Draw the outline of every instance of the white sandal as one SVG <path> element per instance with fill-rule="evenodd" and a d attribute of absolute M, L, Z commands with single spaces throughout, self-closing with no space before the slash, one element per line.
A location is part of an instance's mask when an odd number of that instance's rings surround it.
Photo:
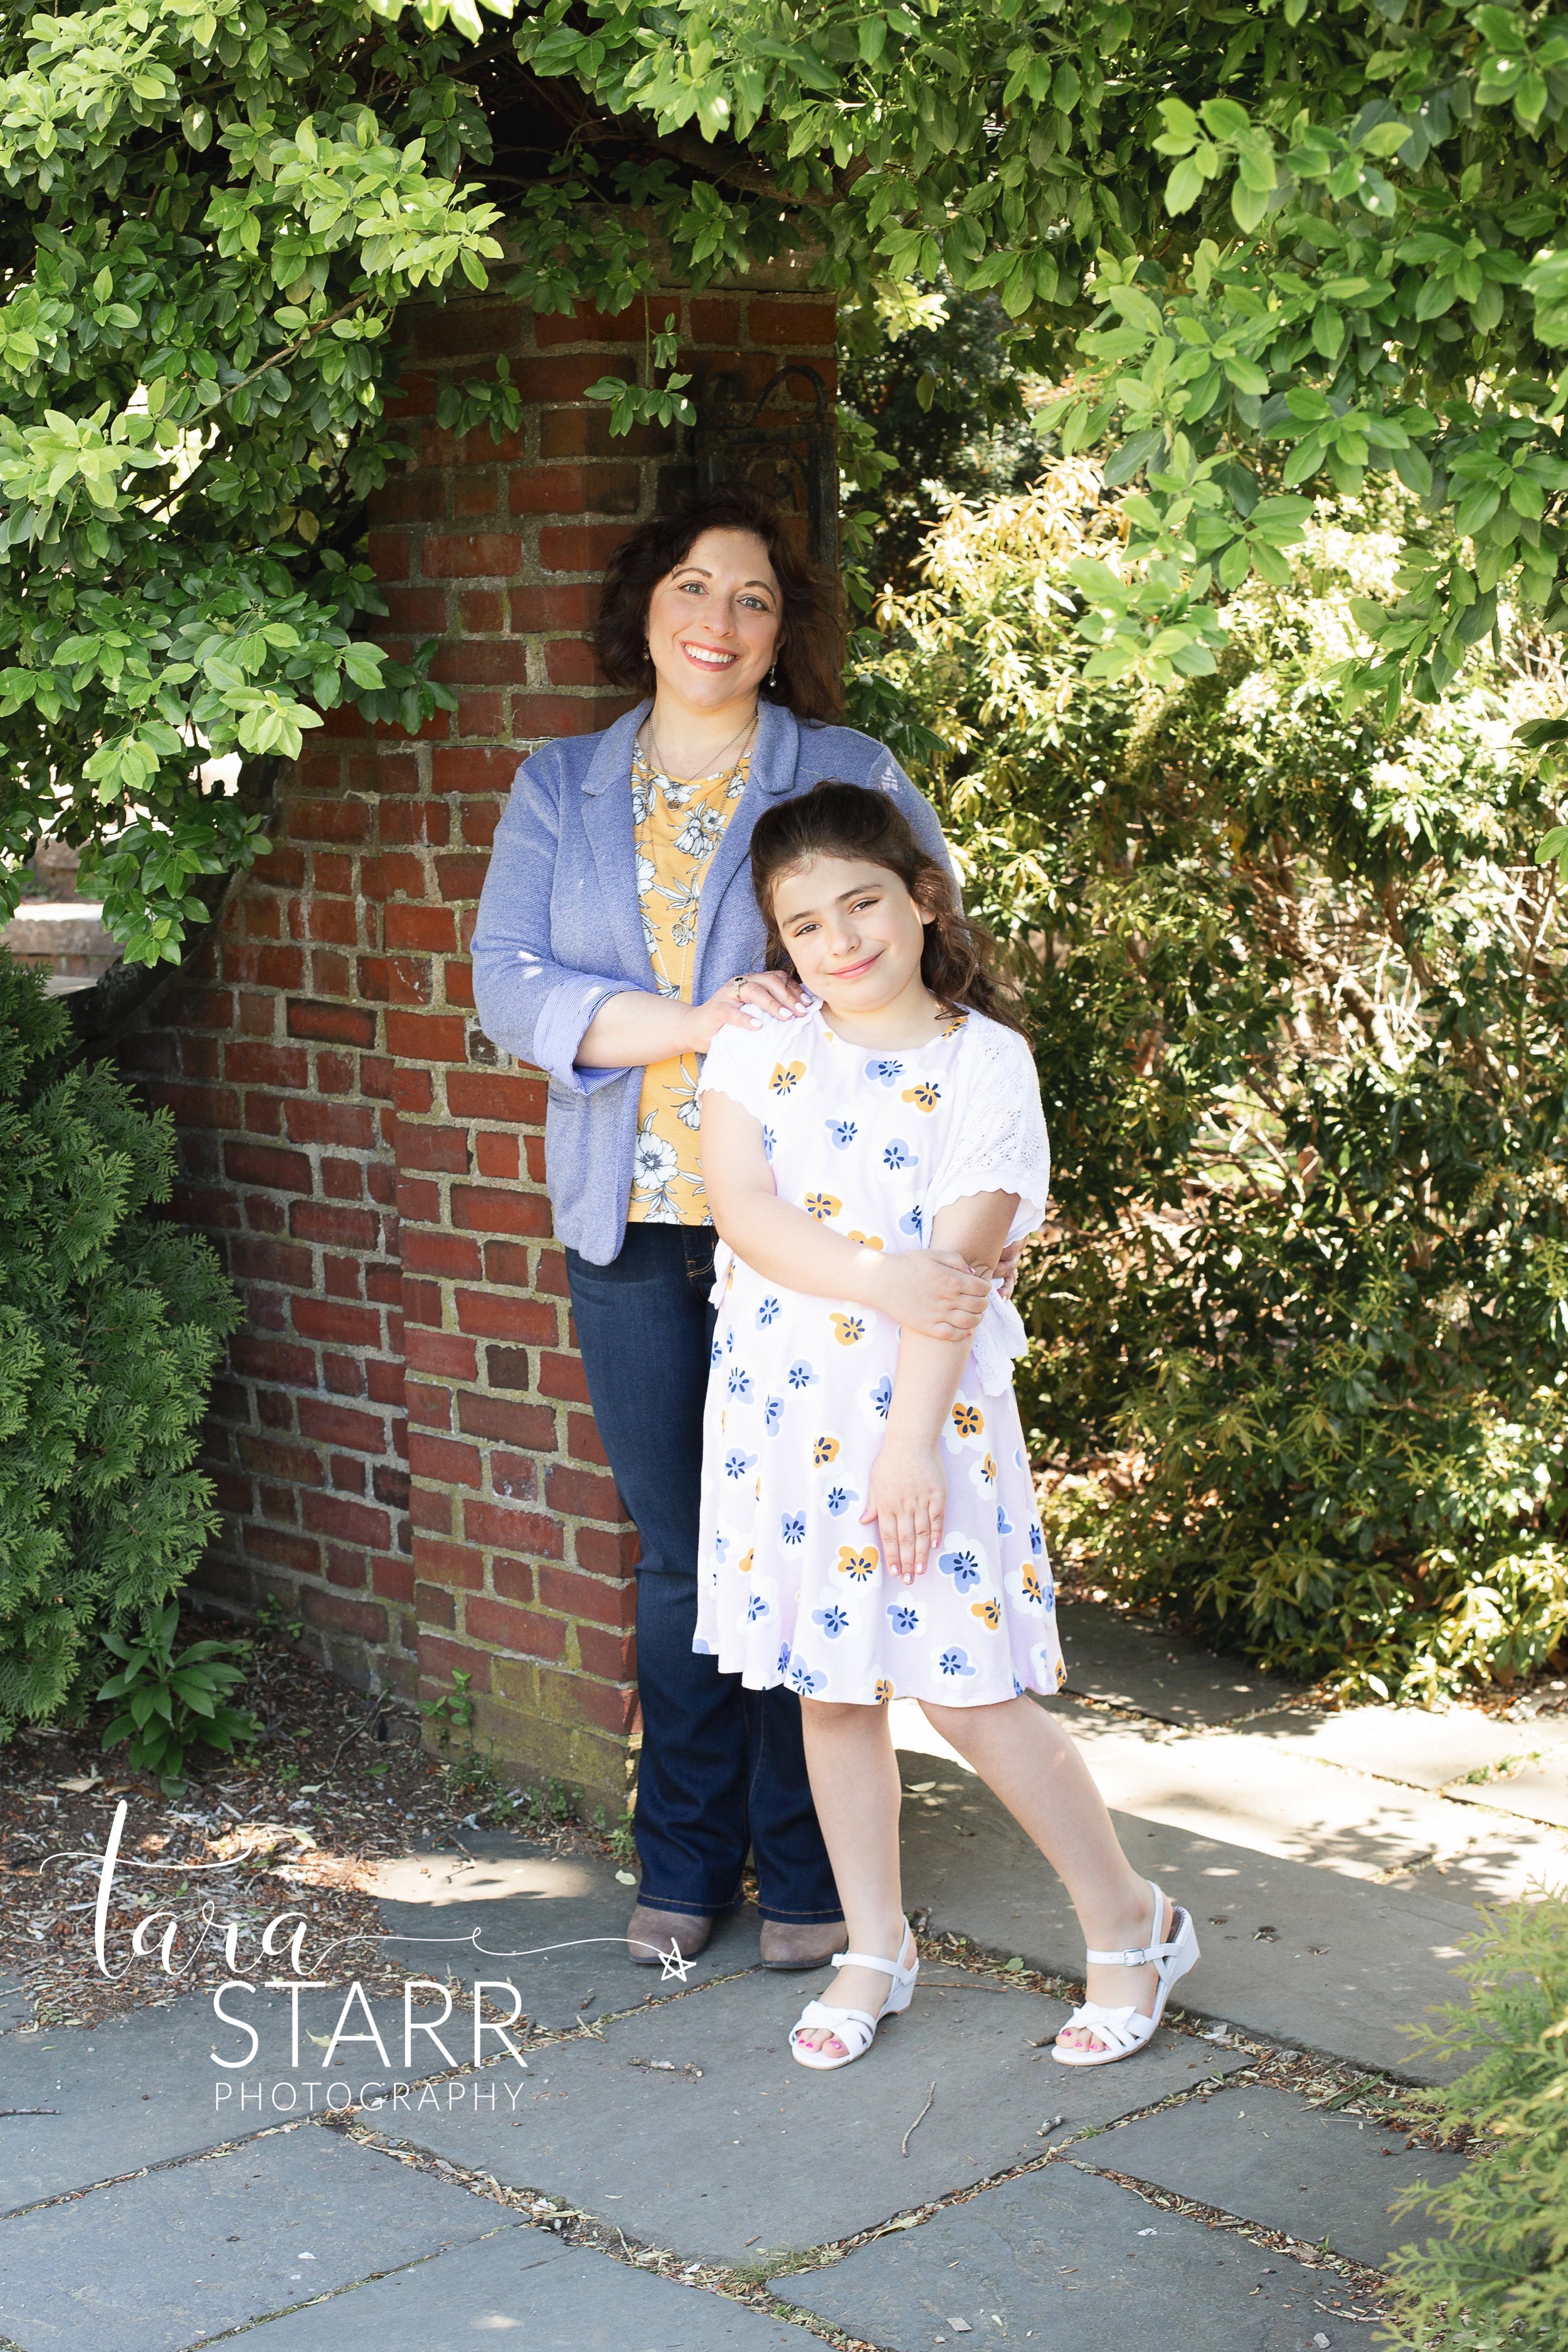
<path fill-rule="evenodd" d="M 1158 1941 L 1166 1899 L 1153 1882 L 1148 1882 L 1154 1899 L 1150 1942 L 1143 1949 L 1087 1950 L 1085 1958 L 1090 1963 L 1134 1968 L 1153 1964 L 1158 1977 L 1153 2011 L 1146 2016 L 1133 2005 L 1113 2009 L 1086 2000 L 1072 2014 L 1060 2032 L 1077 2027 L 1089 2030 L 1105 2046 L 1096 2050 L 1055 2044 L 1051 2053 L 1058 2063 L 1072 2066 L 1096 2066 L 1115 2062 L 1143 2048 L 1161 2021 L 1171 1988 L 1196 1964 L 1201 1953 L 1191 1916 L 1181 1906 L 1173 1906 L 1172 1939 Z"/>
<path fill-rule="evenodd" d="M 917 1955 L 909 1964 L 851 1951 L 833 1955 L 833 1967 L 860 1966 L 888 1975 L 891 1980 L 889 1995 L 875 2015 L 865 2010 L 831 2007 L 817 1999 L 808 2002 L 789 2036 L 792 2054 L 798 2064 L 817 2071 L 833 2071 L 854 2062 L 869 2049 L 882 2019 L 907 2010 L 921 1965 Z M 843 2054 L 834 2055 L 826 2049 L 801 2044 L 796 2036 L 812 2028 L 826 2028 L 845 2045 Z M 913 1941 L 906 1922 L 902 1950 Z"/>

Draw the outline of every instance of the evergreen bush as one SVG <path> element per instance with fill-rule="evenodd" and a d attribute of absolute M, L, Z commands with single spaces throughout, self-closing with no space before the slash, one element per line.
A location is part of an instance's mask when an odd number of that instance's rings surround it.
<path fill-rule="evenodd" d="M 225 1336 L 238 1320 L 237 1303 L 207 1244 L 146 1213 L 170 1195 L 174 1146 L 168 1113 L 145 1113 L 108 1067 L 72 1059 L 68 1018 L 36 977 L 0 952 L 0 1740 L 24 1723 L 44 1724 L 84 1703 L 89 1675 L 101 1670 L 98 1634 L 145 1623 L 189 1574 L 216 1524 L 210 1483 L 192 1466 L 209 1383 Z"/>
<path fill-rule="evenodd" d="M 1345 718 L 1332 679 L 1364 645 L 1360 618 L 1442 530 L 1397 488 L 1310 520 L 1303 564 L 1237 591 L 1215 675 L 1154 688 L 1108 676 L 1094 648 L 1099 578 L 1120 528 L 1095 467 L 1059 463 L 1026 495 L 954 508 L 930 541 L 924 585 L 884 593 L 857 694 L 935 795 L 967 869 L 968 901 L 1009 943 L 1027 992 L 1056 1157 L 1053 1222 L 1022 1299 L 1035 1336 L 1026 1401 L 1037 1453 L 1071 1473 L 1055 1496 L 1053 1541 L 1084 1546 L 1103 1581 L 1289 1674 L 1411 1701 L 1536 1670 L 1568 1636 L 1568 946 L 1555 874 L 1536 863 L 1537 758 L 1518 735 L 1565 699 L 1559 656 L 1509 616 L 1440 699 Z"/>
<path fill-rule="evenodd" d="M 1469 1944 L 1460 1972 L 1471 1984 L 1470 2002 L 1446 2010 L 1444 2027 L 1424 2032 L 1429 2056 L 1446 2059 L 1479 2053 L 1478 2063 L 1428 2099 L 1435 2118 L 1447 2132 L 1466 2126 L 1494 2147 L 1437 2189 L 1405 2191 L 1396 2210 L 1420 2210 L 1447 2234 L 1402 2252 L 1393 2270 L 1407 2344 L 1435 2352 L 1504 2352 L 1509 2346 L 1558 2352 L 1568 2340 L 1568 1894 L 1501 1908 Z"/>

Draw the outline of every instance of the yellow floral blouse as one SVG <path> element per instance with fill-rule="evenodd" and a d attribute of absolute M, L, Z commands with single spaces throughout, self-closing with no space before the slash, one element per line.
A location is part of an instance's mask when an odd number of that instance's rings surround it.
<path fill-rule="evenodd" d="M 710 862 L 748 782 L 749 753 L 719 775 L 686 782 L 675 782 L 652 769 L 637 746 L 631 778 L 638 894 L 645 936 L 658 992 L 690 1002 L 700 893 Z M 697 1056 L 689 1055 L 646 1066 L 642 1085 L 628 1221 L 700 1225 L 709 1218 L 700 1164 Z"/>

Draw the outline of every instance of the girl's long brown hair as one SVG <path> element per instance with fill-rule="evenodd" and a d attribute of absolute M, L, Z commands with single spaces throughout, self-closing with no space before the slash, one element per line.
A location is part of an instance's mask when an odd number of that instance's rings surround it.
<path fill-rule="evenodd" d="M 886 793 L 848 782 L 827 779 L 803 795 L 776 804 L 758 818 L 750 842 L 753 892 L 767 929 L 767 963 L 773 969 L 793 970 L 792 960 L 774 917 L 772 897 L 780 877 L 817 856 L 863 860 L 895 873 L 921 910 L 933 918 L 926 927 L 920 971 L 926 988 L 951 1012 L 972 1010 L 1026 1035 L 1026 1030 L 994 972 L 994 942 L 962 913 L 948 868 L 921 848 L 903 814 Z"/>

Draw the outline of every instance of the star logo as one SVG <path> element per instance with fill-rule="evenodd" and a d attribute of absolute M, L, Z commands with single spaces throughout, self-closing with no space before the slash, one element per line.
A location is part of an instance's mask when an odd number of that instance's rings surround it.
<path fill-rule="evenodd" d="M 676 1978 L 683 1986 L 694 1964 L 681 1954 L 678 1941 L 672 1937 L 671 1944 L 668 1951 L 659 1953 L 662 1965 L 661 1982 Z"/>

